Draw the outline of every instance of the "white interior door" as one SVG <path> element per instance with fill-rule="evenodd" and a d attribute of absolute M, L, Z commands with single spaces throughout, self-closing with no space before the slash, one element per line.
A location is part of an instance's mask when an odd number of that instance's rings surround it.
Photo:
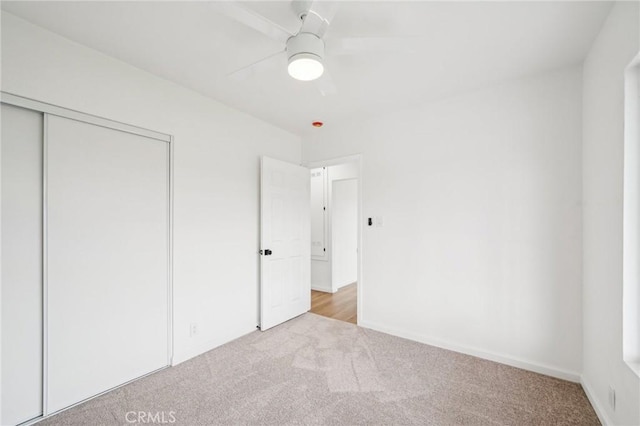
<path fill-rule="evenodd" d="M 169 280 L 168 276 L 169 246 L 169 144 L 155 139 L 56 116 L 48 115 L 46 129 L 47 253 L 46 296 L 48 337 L 45 414 L 51 413 L 168 365 Z"/>
<path fill-rule="evenodd" d="M 309 170 L 303 167 L 263 156 L 261 171 L 261 257 L 260 327 L 263 331 L 304 313 L 310 309 L 310 177 Z"/>
<path fill-rule="evenodd" d="M 2 314 L 1 345 L 1 409 L 0 425 L 15 425 L 42 415 L 42 385 L 43 329 L 42 306 L 42 168 L 43 114 L 9 105 L 2 104 L 1 159 L 2 198 L 1 209 L 2 244 L 1 309 Z"/>

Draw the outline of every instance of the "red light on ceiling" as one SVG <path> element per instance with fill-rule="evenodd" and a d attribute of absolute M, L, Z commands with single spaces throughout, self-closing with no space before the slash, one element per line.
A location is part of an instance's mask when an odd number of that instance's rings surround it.
<path fill-rule="evenodd" d="M 312 123 L 312 126 L 318 128 L 323 126 L 323 122 L 319 121 L 316 121 Z"/>

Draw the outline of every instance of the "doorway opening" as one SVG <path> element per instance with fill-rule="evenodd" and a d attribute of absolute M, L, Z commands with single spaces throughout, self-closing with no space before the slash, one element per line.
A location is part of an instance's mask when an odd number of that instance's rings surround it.
<path fill-rule="evenodd" d="M 361 314 L 358 303 L 361 296 L 360 263 L 359 249 L 360 245 L 360 190 L 361 184 L 360 167 L 360 156 L 356 156 L 310 164 L 311 190 L 310 194 L 311 230 L 311 312 L 331 318 L 356 324 Z"/>

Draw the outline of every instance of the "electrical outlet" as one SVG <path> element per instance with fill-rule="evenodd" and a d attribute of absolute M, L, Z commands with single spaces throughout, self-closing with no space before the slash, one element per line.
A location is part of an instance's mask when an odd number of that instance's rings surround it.
<path fill-rule="evenodd" d="M 192 337 L 198 334 L 198 327 L 197 323 L 191 323 L 190 326 L 190 337 Z"/>
<path fill-rule="evenodd" d="M 616 405 L 616 395 L 615 390 L 610 384 L 609 389 L 609 394 L 608 392 L 609 399 L 609 403 L 612 409 L 615 411 Z"/>

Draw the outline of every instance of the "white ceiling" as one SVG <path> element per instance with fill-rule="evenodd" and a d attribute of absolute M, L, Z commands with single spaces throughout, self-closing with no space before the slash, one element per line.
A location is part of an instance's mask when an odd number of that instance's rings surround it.
<path fill-rule="evenodd" d="M 220 5 L 213 2 L 18 2 L 2 1 L 2 9 L 82 44 L 208 96 L 300 135 L 319 130 L 311 127 L 311 121 L 322 120 L 328 126 L 339 122 L 440 98 L 500 81 L 577 63 L 583 59 L 610 9 L 611 2 L 579 1 L 551 2 L 412 2 L 342 1 L 328 31 L 325 66 L 330 72 L 338 90 L 334 95 L 322 96 L 313 83 L 295 81 L 286 74 L 286 57 L 280 65 L 240 82 L 227 78 L 230 72 L 283 49 L 282 45 L 220 13 Z M 339 40 L 341 36 L 406 36 L 413 52 L 367 53 L 347 56 L 331 54 L 331 41 Z M 295 33 L 299 24 L 288 2 L 264 1 L 244 4 Z"/>

